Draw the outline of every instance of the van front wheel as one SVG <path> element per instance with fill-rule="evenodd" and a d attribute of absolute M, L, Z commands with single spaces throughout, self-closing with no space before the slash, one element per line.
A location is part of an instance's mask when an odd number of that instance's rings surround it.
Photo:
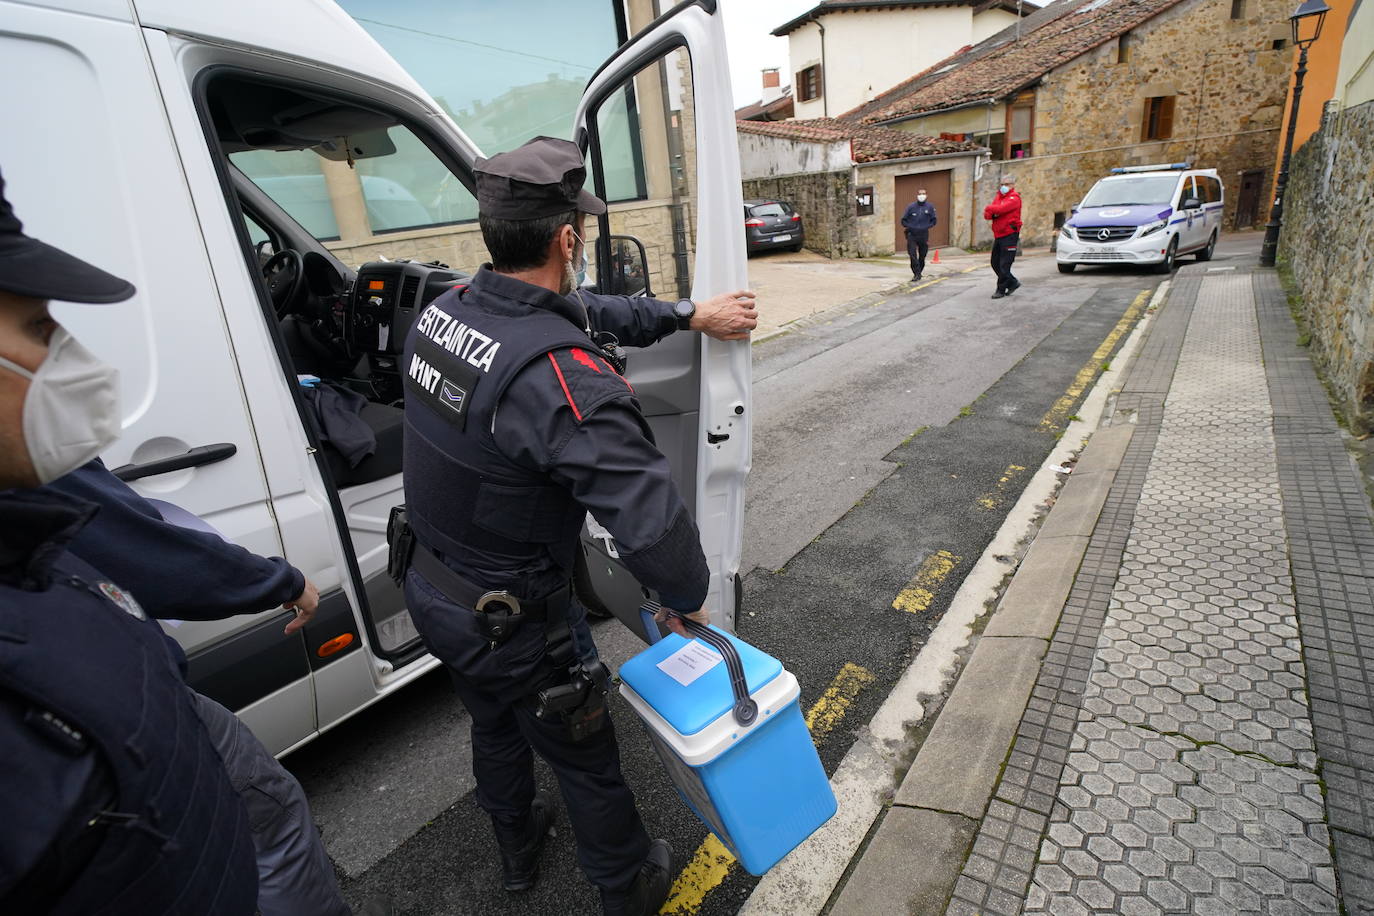
<path fill-rule="evenodd" d="M 1164 259 L 1161 263 L 1154 265 L 1154 271 L 1158 274 L 1168 274 L 1172 272 L 1176 256 L 1178 244 L 1177 235 L 1169 241 L 1165 254 Z"/>
<path fill-rule="evenodd" d="M 1058 268 L 1059 272 L 1067 274 L 1069 273 L 1073 273 L 1077 265 L 1072 263 L 1058 263 Z"/>
<path fill-rule="evenodd" d="M 1196 261 L 1200 262 L 1211 261 L 1218 239 L 1218 233 L 1215 229 L 1210 237 L 1208 244 L 1205 248 L 1197 252 L 1196 257 Z"/>

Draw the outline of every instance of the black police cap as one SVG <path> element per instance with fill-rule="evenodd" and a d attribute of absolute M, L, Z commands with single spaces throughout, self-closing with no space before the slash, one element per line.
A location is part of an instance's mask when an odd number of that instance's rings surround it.
<path fill-rule="evenodd" d="M 529 220 L 566 213 L 573 210 L 594 215 L 606 213 L 605 202 L 581 188 L 586 180 L 586 170 L 580 150 L 570 141 L 541 136 L 532 139 L 517 149 L 476 161 L 475 170 L 479 208 L 482 215 L 511 220 Z"/>
<path fill-rule="evenodd" d="M 4 179 L 0 175 L 0 290 L 34 298 L 86 303 L 111 303 L 128 299 L 136 291 L 132 284 L 46 243 L 25 235 L 12 206 L 4 196 Z"/>

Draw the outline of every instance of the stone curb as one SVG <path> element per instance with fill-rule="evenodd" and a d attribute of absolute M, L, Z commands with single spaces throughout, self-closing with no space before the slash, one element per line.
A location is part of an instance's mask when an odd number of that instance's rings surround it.
<path fill-rule="evenodd" d="M 954 888 L 1009 753 L 1048 645 L 1076 576 L 1102 505 L 1123 459 L 1134 427 L 1126 425 L 1096 429 L 997 607 L 885 815 L 828 913 L 832 916 L 869 916 L 875 914 L 941 914 Z"/>

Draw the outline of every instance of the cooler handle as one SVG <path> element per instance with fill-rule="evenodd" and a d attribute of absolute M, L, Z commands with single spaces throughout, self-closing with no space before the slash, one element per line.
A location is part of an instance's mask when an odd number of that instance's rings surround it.
<path fill-rule="evenodd" d="M 747 727 L 755 721 L 758 715 L 758 706 L 750 694 L 741 658 L 732 641 L 722 633 L 688 618 L 675 611 L 670 611 L 683 623 L 684 627 L 691 635 L 716 649 L 722 656 L 726 665 L 735 702 L 733 716 L 739 725 Z M 662 606 L 657 602 L 649 600 L 640 609 L 647 624 Z"/>

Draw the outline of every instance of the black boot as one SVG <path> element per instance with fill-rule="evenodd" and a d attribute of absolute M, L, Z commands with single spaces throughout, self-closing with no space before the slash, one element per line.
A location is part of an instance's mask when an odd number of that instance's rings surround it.
<path fill-rule="evenodd" d="M 659 911 L 667 897 L 670 886 L 671 848 L 666 840 L 659 839 L 652 842 L 647 857 L 635 879 L 628 888 L 618 891 L 600 890 L 604 916 L 651 916 Z"/>
<path fill-rule="evenodd" d="M 533 886 L 537 877 L 540 854 L 549 828 L 554 822 L 554 812 L 547 793 L 539 792 L 532 803 L 526 823 L 516 828 L 504 827 L 492 818 L 502 865 L 504 889 L 511 892 L 526 891 Z"/>

